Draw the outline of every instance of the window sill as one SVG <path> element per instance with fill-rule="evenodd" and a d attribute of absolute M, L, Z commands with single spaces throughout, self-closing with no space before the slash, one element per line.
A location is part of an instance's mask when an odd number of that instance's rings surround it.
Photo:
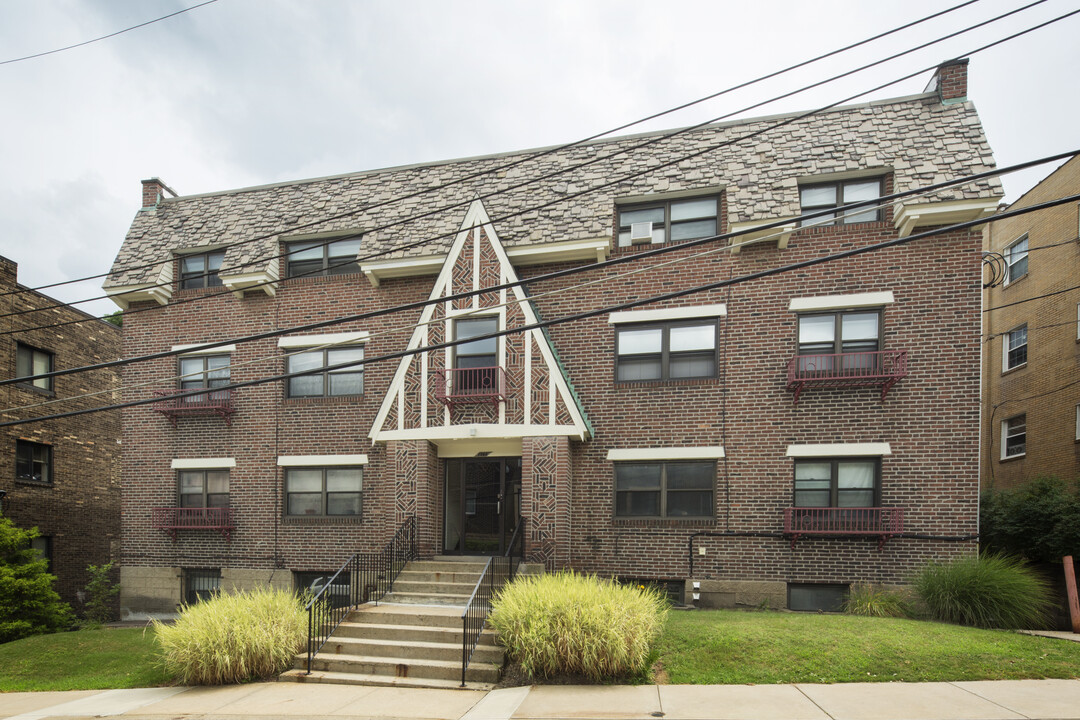
<path fill-rule="evenodd" d="M 815 226 L 809 225 L 796 227 L 793 234 L 800 234 L 804 233 L 815 234 L 820 234 L 835 233 L 849 229 L 856 229 L 862 231 L 869 229 L 878 229 L 887 231 L 891 230 L 895 230 L 888 221 L 869 221 L 868 222 L 848 223 L 838 224 L 840 225 Z M 813 218 L 808 222 L 813 223 Z"/>
<path fill-rule="evenodd" d="M 222 285 L 217 286 L 194 288 L 180 288 L 178 284 L 173 296 L 174 299 L 184 298 L 188 298 L 226 294 L 230 292 L 229 288 Z"/>
<path fill-rule="evenodd" d="M 1011 374 L 1022 369 L 1026 368 L 1028 363 L 1024 362 L 1015 366 L 1002 370 L 1001 375 L 1003 376 Z"/>
<path fill-rule="evenodd" d="M 692 378 L 672 380 L 649 380 L 615 381 L 614 386 L 618 389 L 626 389 L 642 387 L 646 388 L 656 386 L 687 386 L 710 385 L 719 384 L 719 377 L 711 377 L 709 378 Z"/>
<path fill-rule="evenodd" d="M 349 396 L 331 396 L 327 397 L 323 396 L 313 397 L 284 397 L 284 405 L 328 405 L 351 404 L 362 402 L 365 396 L 361 395 L 351 395 Z"/>
<path fill-rule="evenodd" d="M 713 527 L 717 521 L 714 517 L 702 518 L 665 518 L 657 517 L 639 518 L 613 517 L 613 524 L 618 527 Z"/>
<path fill-rule="evenodd" d="M 41 481 L 25 478 L 16 478 L 15 480 L 16 484 L 46 488 L 53 488 L 55 484 L 51 481 Z"/>
<path fill-rule="evenodd" d="M 355 516 L 284 516 L 282 522 L 286 525 L 307 525 L 312 526 L 335 525 L 353 525 L 362 523 L 362 515 Z"/>
<path fill-rule="evenodd" d="M 23 390 L 35 393 L 36 394 L 48 397 L 55 397 L 56 395 L 55 391 L 51 389 L 40 388 L 30 383 L 16 383 L 16 387 Z"/>
<path fill-rule="evenodd" d="M 1003 463 L 1008 462 L 1024 459 L 1026 457 L 1026 453 L 1021 453 L 1023 454 L 1019 454 L 1001 458 L 999 462 Z"/>
<path fill-rule="evenodd" d="M 1029 272 L 1025 272 L 1024 274 L 1014 280 L 1011 280 L 1002 284 L 1002 289 L 1008 289 L 1021 282 L 1029 276 Z"/>
<path fill-rule="evenodd" d="M 283 286 L 313 284 L 319 284 L 344 280 L 356 279 L 364 276 L 359 272 L 353 273 L 342 273 L 331 275 L 317 275 L 290 277 L 284 278 L 279 281 Z"/>

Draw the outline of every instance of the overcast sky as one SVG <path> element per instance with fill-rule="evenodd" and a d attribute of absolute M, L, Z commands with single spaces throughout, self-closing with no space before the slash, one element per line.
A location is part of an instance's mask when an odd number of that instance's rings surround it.
<path fill-rule="evenodd" d="M 81 48 L 0 67 L 0 254 L 18 262 L 20 283 L 32 287 L 107 271 L 139 206 L 141 179 L 158 176 L 182 195 L 569 142 L 712 93 L 951 6 L 960 0 L 902 2 L 657 2 L 568 0 L 510 1 L 219 0 L 202 8 Z M 1080 144 L 1079 118 L 1080 15 L 971 57 L 969 88 L 1000 166 L 1074 149 Z M 197 4 L 199 0 L 0 0 L 0 61 L 81 42 Z M 951 14 L 821 64 L 623 132 L 684 126 L 726 114 L 977 23 L 1026 3 L 982 0 Z M 839 82 L 749 111 L 749 116 L 816 108 L 848 97 L 1077 8 L 1076 1 L 1048 0 L 1035 8 Z M 1047 167 L 1004 178 L 1008 202 L 1014 200 L 1053 168 Z M 44 291 L 69 302 L 101 294 L 101 279 Z M 859 99 L 879 99 L 922 92 L 928 73 Z M 79 306 L 100 315 L 116 309 L 108 300 Z"/>

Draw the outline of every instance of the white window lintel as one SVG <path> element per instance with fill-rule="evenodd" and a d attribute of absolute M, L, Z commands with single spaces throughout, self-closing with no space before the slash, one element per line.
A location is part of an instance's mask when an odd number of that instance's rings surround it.
<path fill-rule="evenodd" d="M 607 460 L 612 461 L 693 460 L 723 459 L 726 455 L 723 446 L 706 446 L 703 447 L 648 448 L 610 449 L 607 454 Z"/>
<path fill-rule="evenodd" d="M 312 347 L 324 345 L 344 345 L 365 343 L 371 334 L 366 331 L 351 332 L 280 337 L 278 341 L 278 348 L 295 348 Z"/>
<path fill-rule="evenodd" d="M 192 344 L 175 345 L 171 347 L 171 352 L 178 352 L 187 355 L 207 355 L 230 354 L 236 351 L 236 344 L 223 345 L 215 347 L 206 348 L 206 343 Z"/>
<path fill-rule="evenodd" d="M 278 456 L 276 465 L 286 467 L 310 467 L 366 465 L 369 457 L 365 454 L 350 454 L 348 455 L 300 455 Z"/>
<path fill-rule="evenodd" d="M 706 305 L 646 310 L 623 311 L 611 313 L 608 320 L 609 324 L 657 322 L 686 319 L 709 318 L 726 316 L 726 303 Z"/>
<path fill-rule="evenodd" d="M 891 455 L 891 448 L 889 442 L 880 443 L 844 443 L 787 445 L 786 456 L 795 458 L 834 457 L 881 456 Z"/>
<path fill-rule="evenodd" d="M 236 467 L 236 463 L 235 458 L 186 458 L 184 459 L 173 459 L 171 463 L 172 469 L 209 469 L 232 468 Z"/>
<path fill-rule="evenodd" d="M 896 302 L 892 291 L 883 291 L 881 292 L 861 293 L 798 298 L 791 299 L 789 305 L 789 311 L 799 312 L 821 310 L 840 310 L 849 308 L 868 307 L 875 307 Z"/>

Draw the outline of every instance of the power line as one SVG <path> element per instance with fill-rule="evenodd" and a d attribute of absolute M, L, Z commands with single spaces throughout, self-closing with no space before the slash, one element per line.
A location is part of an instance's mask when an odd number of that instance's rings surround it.
<path fill-rule="evenodd" d="M 983 309 L 982 312 L 985 313 L 1029 302 L 1040 299 L 1046 298 L 1080 289 L 1080 285 L 1074 286 L 1019 300 L 1009 303 L 988 308 Z"/>
<path fill-rule="evenodd" d="M 418 191 L 367 206 L 363 208 L 294 227 L 290 232 L 368 211 L 395 202 L 399 202 L 499 172 L 533 160 L 593 141 L 654 119 L 676 112 L 804 67 L 944 15 L 980 1 L 976 0 L 967 0 L 959 4 L 863 40 L 736 85 L 706 96 L 590 136 L 583 139 L 537 152 L 526 157 Z M 91 280 L 109 276 L 116 270 L 111 268 L 109 272 L 28 288 L 36 291 L 73 283 Z M 233 247 L 269 238 L 282 233 L 277 232 L 227 244 L 226 248 Z M 128 271 L 157 266 L 159 261 L 121 268 Z M 1 296 L 27 290 L 0 292 Z M 1033 3 L 1012 12 L 1018 12 L 1039 3 Z M 685 133 L 698 126 L 693 126 L 679 130 Z M 566 172 L 574 168 L 568 168 L 559 172 Z"/>
<path fill-rule="evenodd" d="M 667 300 L 674 299 L 738 284 L 902 245 L 921 239 L 986 224 L 986 218 L 941 227 L 905 237 L 890 240 L 760 271 L 733 278 L 582 312 L 464 339 L 448 341 L 395 352 L 357 362 L 346 362 L 319 368 L 323 372 L 366 365 L 451 347 L 464 343 L 495 338 L 572 322 Z M 154 403 L 158 398 L 149 398 L 26 419 L 0 422 L 0 428 Z M 218 387 L 213 390 L 236 389 L 310 375 L 310 369 L 234 383 Z M 994 218 L 1001 219 L 1017 216 L 1071 202 L 1080 201 L 1078 194 L 999 214 Z M 206 394 L 206 387 L 178 393 L 173 397 Z"/>
<path fill-rule="evenodd" d="M 475 295 L 509 289 L 609 267 L 716 242 L 729 240 L 751 232 L 759 232 L 778 229 L 791 224 L 794 219 L 784 219 L 761 224 L 750 230 L 731 232 L 659 247 L 636 253 L 618 256 L 602 262 L 562 269 L 512 282 L 495 285 L 481 290 L 467 291 L 435 300 L 424 300 L 332 319 L 201 344 L 199 349 L 206 350 L 226 345 L 267 339 L 291 333 L 305 332 L 405 311 L 420 309 L 435 303 L 470 298 Z M 1080 149 L 1048 157 L 891 194 L 874 199 L 844 205 L 845 209 L 854 210 L 960 185 L 1077 155 Z M 110 361 L 89 366 L 56 370 L 38 375 L 0 380 L 0 386 L 37 379 L 49 378 L 179 355 L 186 351 L 162 351 L 133 358 Z M 821 218 L 833 213 L 834 209 L 823 209 L 799 215 L 797 220 L 804 221 Z"/>
<path fill-rule="evenodd" d="M 219 0 L 206 0 L 205 2 L 174 12 L 170 14 L 105 35 L 96 38 L 60 48 L 2 61 L 0 61 L 0 65 L 10 64 L 58 53 L 81 47 L 123 34 L 176 16 L 216 2 Z"/>
<path fill-rule="evenodd" d="M 662 134 L 631 147 L 591 159 L 503 189 L 413 215 L 409 217 L 369 229 L 370 233 L 402 225 L 452 209 L 466 206 L 476 199 L 483 200 L 657 143 L 683 133 L 702 128 L 710 124 L 854 74 L 994 22 L 1046 1 L 1037 0 L 1028 5 L 860 67 L 689 127 Z M 937 68 L 935 64 L 822 107 L 777 122 L 771 126 L 730 139 L 651 167 L 650 173 L 760 135 L 817 114 Z M 638 171 L 625 175 L 578 192 L 566 195 L 554 200 L 506 214 L 492 220 L 499 222 L 580 197 L 640 176 Z M 455 235 L 456 230 L 344 261 L 340 265 L 352 264 L 422 246 Z M 1076 10 L 983 46 L 964 55 L 972 55 L 1071 16 L 1080 12 Z M 328 217 L 292 228 L 290 232 L 351 216 L 395 201 L 389 200 L 368 207 Z M 233 292 L 227 289 L 173 302 L 171 306 L 195 302 Z M 291 251 L 238 264 L 232 268 L 243 268 L 271 260 L 284 258 L 298 251 Z M 268 239 L 281 235 L 283 230 L 234 243 L 238 244 Z M 56 305 L 19 311 L 8 315 L 30 313 L 68 305 L 61 303 Z M 245 286 L 245 291 L 276 283 L 276 279 Z M 75 304 L 112 297 L 107 294 L 80 301 Z M 72 324 L 80 321 L 70 321 L 39 327 L 46 328 Z M 170 282 L 147 286 L 142 289 L 170 286 Z M 139 267 L 159 266 L 163 261 L 159 260 Z M 326 246 L 335 240 L 329 239 L 313 246 Z M 140 312 L 159 309 L 152 307 L 132 312 Z"/>

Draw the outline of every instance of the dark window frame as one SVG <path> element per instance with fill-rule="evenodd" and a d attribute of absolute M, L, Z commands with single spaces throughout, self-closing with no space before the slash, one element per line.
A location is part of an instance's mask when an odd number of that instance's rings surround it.
<path fill-rule="evenodd" d="M 222 287 L 223 283 L 219 276 L 220 268 L 225 258 L 225 250 L 213 250 L 205 252 L 184 254 L 178 257 L 178 263 L 180 282 L 180 289 L 196 289 L 218 287 Z M 200 271 L 185 271 L 185 262 L 195 258 L 202 258 L 204 268 Z M 216 260 L 216 267 L 211 268 L 212 260 Z"/>
<path fill-rule="evenodd" d="M 229 384 L 231 373 L 231 354 L 227 353 L 220 354 L 192 355 L 182 355 L 177 358 L 177 374 L 180 389 L 194 389 L 203 388 L 210 389 Z M 202 368 L 200 376 L 189 375 L 194 371 L 184 371 L 184 363 L 193 361 L 201 361 Z M 221 359 L 222 357 L 228 361 L 224 367 L 210 368 L 208 363 L 212 359 Z M 226 372 L 224 377 L 210 378 L 210 372 Z"/>
<path fill-rule="evenodd" d="M 208 568 L 183 568 L 182 573 L 182 601 L 188 605 L 192 605 L 212 597 L 221 590 L 221 570 Z M 197 585 L 204 585 L 204 587 L 197 587 Z"/>
<path fill-rule="evenodd" d="M 841 354 L 848 352 L 877 352 L 882 350 L 884 346 L 884 307 L 870 307 L 868 308 L 855 308 L 840 310 L 807 311 L 798 313 L 796 323 L 796 349 L 798 355 Z M 868 315 L 876 313 L 878 333 L 876 347 L 874 351 L 854 349 L 844 350 L 843 327 L 843 317 L 851 315 Z M 803 346 L 821 344 L 817 343 L 801 342 L 802 319 L 813 317 L 830 317 L 834 317 L 833 342 L 833 350 L 826 352 L 815 350 L 805 350 Z M 855 341 L 850 342 L 868 342 L 865 340 Z"/>
<path fill-rule="evenodd" d="M 696 319 L 690 318 L 659 322 L 631 323 L 620 323 L 615 326 L 614 355 L 614 376 L 616 384 L 626 384 L 656 382 L 676 382 L 686 380 L 710 380 L 719 378 L 720 360 L 720 317 L 705 317 Z M 712 353 L 713 371 L 710 375 L 702 375 L 671 377 L 671 366 L 672 354 L 676 359 L 694 356 L 704 358 L 709 351 L 704 350 L 682 351 L 674 353 L 670 350 L 670 329 L 684 327 L 703 327 L 711 324 L 714 330 L 714 345 Z M 662 330 L 660 353 L 620 353 L 620 333 L 629 331 L 652 330 Z M 620 360 L 631 359 L 656 358 L 660 364 L 660 376 L 656 378 L 640 379 L 619 379 Z"/>
<path fill-rule="evenodd" d="M 203 509 L 210 508 L 224 508 L 231 507 L 231 487 L 232 479 L 230 470 L 226 468 L 186 468 L 177 470 L 176 478 L 177 488 L 177 508 Z M 226 493 L 210 492 L 208 473 L 225 473 L 227 477 L 227 489 Z M 183 474 L 201 474 L 201 493 L 184 493 L 182 478 Z M 184 505 L 184 496 L 196 496 L 201 498 L 201 505 Z M 222 505 L 210 505 L 211 496 L 219 497 L 224 496 L 226 503 Z"/>
<path fill-rule="evenodd" d="M 788 609 L 794 612 L 843 612 L 843 603 L 848 598 L 850 591 L 850 585 L 842 583 L 796 583 L 788 582 L 787 587 L 787 603 Z M 804 590 L 811 592 L 816 589 L 826 591 L 838 591 L 842 601 L 830 608 L 814 607 L 796 608 L 792 605 L 792 589 L 797 590 Z"/>
<path fill-rule="evenodd" d="M 458 369 L 462 368 L 460 362 L 462 358 L 491 358 L 491 363 L 487 365 L 476 365 L 467 367 L 495 367 L 499 365 L 498 360 L 499 350 L 498 345 L 499 337 L 481 340 L 465 342 L 454 346 L 453 359 L 453 368 Z M 462 324 L 488 322 L 495 320 L 495 329 L 480 334 L 484 335 L 501 330 L 501 317 L 497 314 L 489 314 L 487 315 L 471 315 L 453 319 L 453 325 L 454 337 L 455 341 L 460 339 L 460 328 Z M 477 353 L 462 352 L 472 343 L 494 343 L 495 346 L 493 352 Z"/>
<path fill-rule="evenodd" d="M 53 573 L 53 536 L 40 534 L 31 540 L 31 548 L 37 551 L 40 559 L 46 560 L 46 572 Z"/>
<path fill-rule="evenodd" d="M 334 246 L 352 241 L 362 242 L 363 234 L 354 234 L 349 236 L 325 239 L 291 240 L 284 243 L 283 261 L 286 267 L 285 278 L 304 277 L 325 277 L 361 273 L 357 253 L 354 254 L 351 262 L 346 262 L 347 254 L 333 255 Z M 305 250 L 312 250 L 317 248 L 321 250 L 320 260 L 293 260 L 294 253 Z"/>
<path fill-rule="evenodd" d="M 823 507 L 848 509 L 862 507 L 881 507 L 882 466 L 881 457 L 869 458 L 865 456 L 850 456 L 848 457 L 809 458 L 796 458 L 792 468 L 792 507 L 803 508 Z M 874 484 L 871 505 L 863 506 L 840 506 L 838 503 L 840 490 L 839 485 L 839 463 L 859 463 L 874 464 Z M 797 500 L 799 491 L 797 485 L 797 467 L 801 464 L 823 464 L 830 463 L 830 504 L 826 506 L 799 505 Z M 810 492 L 809 489 L 802 492 Z"/>
<path fill-rule="evenodd" d="M 662 209 L 664 213 L 664 240 L 662 244 L 678 243 L 715 235 L 720 233 L 723 204 L 722 193 L 716 192 L 661 200 L 620 204 L 616 204 L 616 224 L 615 243 L 616 247 L 633 247 L 635 243 L 629 239 L 626 245 L 620 244 L 620 238 L 623 232 L 630 233 L 632 223 L 623 224 L 624 213 L 646 210 Z M 685 225 L 695 222 L 708 221 L 707 217 L 695 218 L 687 220 L 671 221 L 671 206 L 675 205 L 710 199 L 716 199 L 716 213 L 713 217 L 714 229 L 712 233 L 696 235 L 672 240 L 672 226 Z"/>
<path fill-rule="evenodd" d="M 1001 430 L 1001 460 L 1007 460 L 1026 456 L 1026 412 L 1018 415 L 1008 418 L 1002 421 Z M 1018 433 L 1013 431 L 1012 425 L 1015 421 L 1020 421 L 1016 424 L 1021 425 L 1021 429 Z M 1014 448 L 1018 446 L 1020 450 L 1013 452 L 1009 452 L 1011 443 Z M 1018 443 L 1014 440 L 1019 437 Z"/>
<path fill-rule="evenodd" d="M 1003 286 L 1007 286 L 1026 276 L 1029 271 L 1029 235 L 1025 233 L 1005 247 L 1002 256 L 1005 262 L 1005 276 Z M 1014 274 L 1013 269 L 1016 265 L 1022 267 Z M 1024 245 L 1023 250 L 1016 250 L 1020 243 Z M 1013 254 L 1021 256 L 1015 258 Z"/>
<path fill-rule="evenodd" d="M 282 509 L 284 517 L 293 519 L 338 518 L 344 518 L 359 520 L 363 517 L 364 503 L 364 465 L 299 466 L 285 467 L 282 480 L 283 486 L 283 505 Z M 313 491 L 297 492 L 291 492 L 289 486 L 289 473 L 298 471 L 317 471 L 321 472 L 320 513 L 294 514 L 289 513 L 291 495 L 315 494 Z M 359 491 L 328 491 L 327 486 L 327 472 L 333 470 L 359 470 L 360 487 Z M 329 495 L 357 495 L 359 500 L 358 513 L 337 513 L 331 514 L 327 512 Z"/>
<path fill-rule="evenodd" d="M 1002 371 L 1007 372 L 1026 365 L 1028 360 L 1028 328 L 1026 323 L 1025 323 L 1006 332 L 1003 336 L 1003 360 Z M 1014 334 L 1023 332 L 1023 342 L 1014 348 L 1012 346 L 1012 342 Z"/>
<path fill-rule="evenodd" d="M 291 367 L 294 358 L 298 359 L 302 356 L 317 353 L 322 353 L 321 370 L 317 369 L 292 378 L 288 378 L 285 383 L 286 396 L 290 398 L 301 398 L 362 397 L 364 393 L 364 345 L 356 344 L 309 350 L 298 349 L 290 350 L 290 354 L 286 358 L 286 372 L 290 373 L 295 372 Z M 356 393 L 336 393 L 332 391 L 331 375 L 360 375 L 360 391 Z M 334 370 L 328 370 L 325 368 L 340 363 L 330 361 L 330 355 L 336 351 L 359 349 L 362 357 L 355 364 Z M 321 391 L 317 393 L 309 393 L 305 394 L 294 391 L 294 380 L 321 376 Z"/>
<path fill-rule="evenodd" d="M 872 222 L 882 222 L 884 218 L 884 208 L 875 208 L 871 205 L 858 210 L 858 214 L 864 214 L 870 212 L 875 212 L 875 220 L 861 220 L 837 218 L 835 216 L 844 214 L 844 208 L 850 206 L 844 200 L 844 190 L 847 185 L 867 184 L 874 181 L 878 183 L 878 200 L 885 193 L 886 185 L 886 176 L 881 175 L 858 178 L 850 178 L 828 182 L 816 182 L 801 184 L 798 187 L 801 215 L 829 209 L 835 209 L 834 218 L 828 223 L 824 216 L 807 220 L 806 223 L 813 227 L 834 227 L 838 225 L 853 225 Z M 823 188 L 830 187 L 835 190 L 835 202 L 828 204 L 807 205 L 803 204 L 803 191 Z M 861 201 L 857 200 L 850 202 L 870 202 L 869 199 Z M 800 227 L 805 226 L 800 219 Z"/>
<path fill-rule="evenodd" d="M 718 463 L 714 460 L 644 460 L 640 461 L 621 461 L 613 463 L 613 498 L 612 517 L 617 520 L 662 520 L 691 521 L 714 520 L 716 516 L 716 506 L 718 475 Z M 712 467 L 712 481 L 709 490 L 711 497 L 709 505 L 710 511 L 709 515 L 668 515 L 668 497 L 670 493 L 686 492 L 691 493 L 703 492 L 701 488 L 680 489 L 669 489 L 668 484 L 668 467 L 675 465 L 708 465 Z M 618 468 L 630 466 L 660 466 L 660 484 L 658 490 L 618 490 Z M 629 514 L 621 514 L 619 499 L 620 493 L 655 493 L 659 493 L 658 503 L 659 515 Z"/>
<path fill-rule="evenodd" d="M 41 485 L 51 485 L 55 484 L 54 469 L 55 465 L 52 445 L 21 439 L 16 439 L 15 470 L 16 481 Z M 35 474 L 35 466 L 40 465 L 44 466 L 45 471 L 42 478 Z M 37 450 L 43 450 L 46 456 L 44 461 L 35 457 Z M 29 473 L 19 471 L 21 465 L 25 471 L 27 462 L 29 466 Z"/>
<path fill-rule="evenodd" d="M 35 357 L 42 356 L 48 360 L 48 369 L 44 372 L 52 372 L 55 368 L 55 353 L 21 342 L 16 342 L 16 379 L 23 377 L 28 378 L 41 373 L 34 372 Z M 54 392 L 53 377 L 22 381 L 20 385 L 44 392 Z M 28 355 L 29 366 L 27 374 L 20 374 L 20 367 L 25 365 L 24 358 Z"/>

